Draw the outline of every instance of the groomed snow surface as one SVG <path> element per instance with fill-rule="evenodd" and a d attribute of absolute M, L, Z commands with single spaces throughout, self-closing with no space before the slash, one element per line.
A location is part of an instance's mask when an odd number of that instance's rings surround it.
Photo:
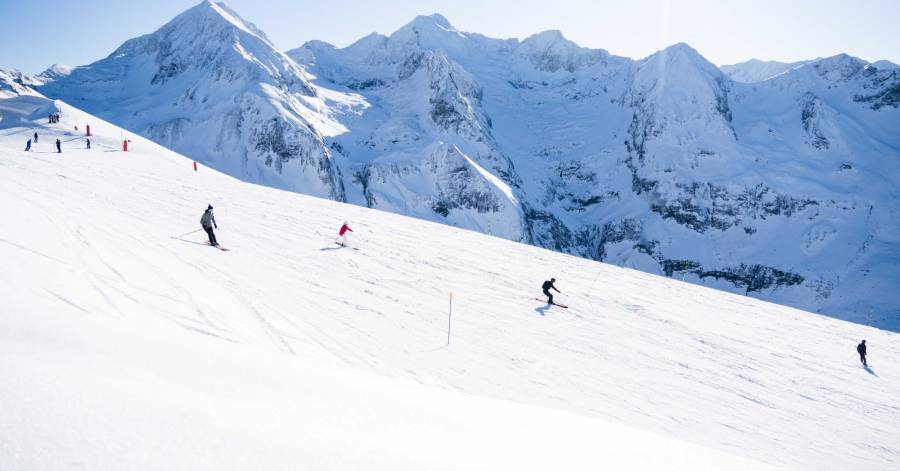
<path fill-rule="evenodd" d="M 123 469 L 770 469 L 894 470 L 900 468 L 900 343 L 896 334 L 415 219 L 247 184 L 202 167 L 196 173 L 187 159 L 58 102 L 27 96 L 0 100 L 0 386 L 0 470 Z M 225 253 L 203 245 L 198 220 L 208 202 L 215 206 Z M 541 281 L 555 275 L 566 310 L 536 302 Z M 342 221 L 351 222 L 353 251 L 331 243 Z M 861 368 L 854 347 L 865 337 L 873 369 Z M 92 126 L 94 148 L 88 151 L 76 126 Z M 452 340 L 446 345 L 449 294 L 453 292 Z M 47 112 L 61 110 L 61 124 L 45 125 Z M 37 129 L 41 141 L 24 153 L 26 138 Z M 120 152 L 122 136 L 132 138 L 129 153 Z M 62 155 L 52 148 L 57 136 L 64 142 Z"/>

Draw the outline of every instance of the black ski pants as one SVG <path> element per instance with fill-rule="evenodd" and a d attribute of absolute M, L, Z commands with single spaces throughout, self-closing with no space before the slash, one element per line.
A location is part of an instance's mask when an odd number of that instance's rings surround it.
<path fill-rule="evenodd" d="M 553 304 L 553 296 L 548 289 L 544 289 L 543 292 L 548 298 L 548 303 Z"/>
<path fill-rule="evenodd" d="M 205 226 L 203 228 L 206 232 L 208 236 L 210 244 L 214 246 L 218 246 L 218 245 L 213 229 L 213 227 L 209 227 Z"/>

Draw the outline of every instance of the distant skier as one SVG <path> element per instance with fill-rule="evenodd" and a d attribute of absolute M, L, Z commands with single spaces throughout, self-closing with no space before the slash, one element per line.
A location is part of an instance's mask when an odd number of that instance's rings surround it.
<path fill-rule="evenodd" d="M 30 151 L 31 147 L 32 141 L 31 139 L 28 139 L 26 145 L 25 150 L 26 152 Z"/>
<path fill-rule="evenodd" d="M 542 285 L 542 289 L 544 294 L 548 297 L 548 303 L 553 305 L 553 296 L 550 292 L 550 288 L 558 292 L 556 293 L 562 293 L 554 286 L 555 278 L 551 278 L 549 281 L 545 281 Z"/>
<path fill-rule="evenodd" d="M 345 246 L 346 244 L 347 232 L 354 232 L 349 226 L 347 221 L 344 221 L 339 231 L 339 235 L 336 241 L 337 245 Z"/>
<path fill-rule="evenodd" d="M 865 340 L 862 340 L 860 344 L 858 344 L 857 348 L 857 352 L 858 352 L 860 356 L 860 360 L 864 367 L 867 367 L 866 354 L 866 345 Z"/>
<path fill-rule="evenodd" d="M 201 218 L 201 224 L 208 236 L 210 245 L 217 247 L 219 246 L 214 233 L 213 228 L 217 229 L 217 225 L 214 216 L 213 212 L 213 208 L 210 204 Z"/>
<path fill-rule="evenodd" d="M 86 149 L 91 149 L 91 143 L 90 139 L 86 139 Z"/>
<path fill-rule="evenodd" d="M 38 133 L 36 132 L 34 132 L 34 143 L 38 143 Z"/>
<path fill-rule="evenodd" d="M 56 146 L 58 153 L 61 153 L 61 141 L 58 139 L 56 139 Z"/>

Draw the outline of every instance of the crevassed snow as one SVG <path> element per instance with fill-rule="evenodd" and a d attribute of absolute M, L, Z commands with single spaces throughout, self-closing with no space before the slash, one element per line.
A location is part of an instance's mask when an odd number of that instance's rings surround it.
<path fill-rule="evenodd" d="M 119 129 L 59 102 L 47 103 L 63 112 L 61 124 L 47 127 L 41 119 L 0 130 L 0 287 L 4 301 L 0 310 L 1 468 L 28 470 L 80 465 L 92 469 L 154 468 L 183 469 L 375 468 L 480 469 L 517 468 L 758 469 L 759 461 L 799 469 L 893 470 L 900 462 L 900 411 L 895 404 L 900 382 L 900 343 L 896 334 L 659 277 L 410 218 L 248 184 L 217 173 L 140 138 L 134 138 L 128 153 L 119 152 Z M 226 253 L 204 246 L 197 220 L 208 202 L 214 205 Z M 567 311 L 535 301 L 542 281 L 554 275 Z M 351 222 L 353 252 L 331 243 L 343 220 Z M 5 109 L 27 116 L 36 97 L 2 100 Z M 860 368 L 854 346 L 862 337 L 868 340 L 872 370 Z M 20 150 L 34 128 L 43 136 L 30 154 Z M 92 125 L 94 150 L 83 150 L 82 125 Z M 453 292 L 452 340 L 446 347 L 448 297 Z M 645 432 L 676 438 L 720 451 L 676 443 Z M 51 149 L 55 136 L 63 139 L 63 155 Z"/>

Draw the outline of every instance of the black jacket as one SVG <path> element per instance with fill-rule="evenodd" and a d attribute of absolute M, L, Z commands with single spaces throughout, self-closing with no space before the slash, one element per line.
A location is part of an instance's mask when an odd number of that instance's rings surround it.
<path fill-rule="evenodd" d="M 557 292 L 561 292 L 557 289 L 556 289 L 552 281 L 546 281 L 542 284 L 542 288 L 544 291 L 548 291 L 549 289 L 553 289 L 557 291 Z"/>
<path fill-rule="evenodd" d="M 857 349 L 858 353 L 862 355 L 866 355 L 866 344 L 864 343 L 860 343 L 859 345 L 858 343 Z"/>

